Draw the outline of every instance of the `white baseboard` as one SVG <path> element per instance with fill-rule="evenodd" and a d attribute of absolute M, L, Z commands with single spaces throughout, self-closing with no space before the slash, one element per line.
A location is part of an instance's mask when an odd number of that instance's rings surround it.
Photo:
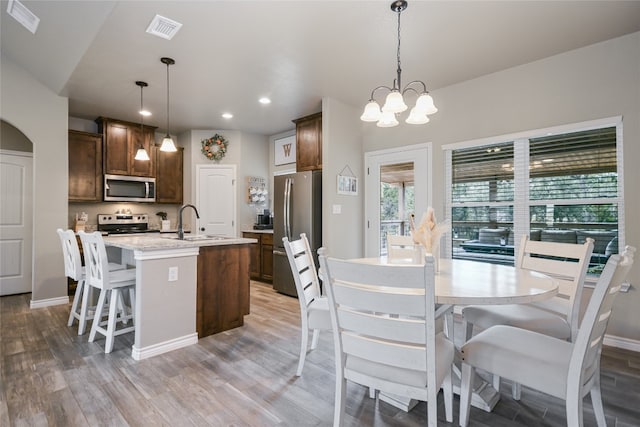
<path fill-rule="evenodd" d="M 605 335 L 603 343 L 605 345 L 624 349 L 637 352 L 640 352 L 640 341 L 630 339 L 611 335 Z"/>
<path fill-rule="evenodd" d="M 132 356 L 134 360 L 141 360 L 161 354 L 198 343 L 198 337 L 197 333 L 192 333 L 194 334 L 187 335 L 167 341 L 142 348 L 138 348 L 134 345 L 132 348 Z"/>
<path fill-rule="evenodd" d="M 63 297 L 59 297 L 47 299 L 39 300 L 30 300 L 30 308 L 33 309 L 41 308 L 58 305 L 69 304 L 69 299 L 68 295 Z"/>

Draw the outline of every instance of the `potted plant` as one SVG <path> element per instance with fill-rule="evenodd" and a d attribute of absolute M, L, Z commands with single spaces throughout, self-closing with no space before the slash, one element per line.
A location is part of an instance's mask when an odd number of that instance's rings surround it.
<path fill-rule="evenodd" d="M 161 231 L 169 231 L 170 229 L 170 220 L 167 219 L 167 213 L 163 211 L 160 211 L 155 214 L 161 218 Z"/>

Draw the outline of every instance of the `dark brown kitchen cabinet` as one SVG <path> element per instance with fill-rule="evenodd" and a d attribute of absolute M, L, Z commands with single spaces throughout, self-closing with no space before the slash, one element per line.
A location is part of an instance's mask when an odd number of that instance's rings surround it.
<path fill-rule="evenodd" d="M 271 283 L 273 275 L 273 234 L 269 233 L 243 232 L 243 237 L 256 239 L 257 243 L 249 245 L 250 263 L 250 275 L 251 279 Z"/>
<path fill-rule="evenodd" d="M 236 245 L 200 246 L 197 264 L 196 330 L 200 338 L 238 327 L 243 325 L 244 316 L 250 314 L 249 244 Z"/>
<path fill-rule="evenodd" d="M 96 202 L 102 200 L 102 190 L 103 186 L 102 177 L 102 162 L 103 156 L 102 139 L 102 135 L 72 130 L 70 130 L 68 136 L 68 166 L 69 170 L 68 183 L 68 200 L 71 202 Z"/>
<path fill-rule="evenodd" d="M 103 151 L 103 169 L 105 174 L 111 174 L 155 177 L 155 153 L 154 146 L 155 140 L 154 136 L 156 127 L 144 126 L 142 131 L 139 123 L 135 123 L 102 117 L 97 120 L 99 132 L 103 135 L 104 146 Z M 135 160 L 134 157 L 141 144 L 146 150 L 151 160 L 143 161 Z"/>
<path fill-rule="evenodd" d="M 156 180 L 156 203 L 170 203 L 183 204 L 183 157 L 184 147 L 177 147 L 177 152 L 166 152 L 160 151 L 160 147 L 155 147 L 156 170 L 155 174 Z"/>
<path fill-rule="evenodd" d="M 296 170 L 301 171 L 318 170 L 322 169 L 322 113 L 320 112 L 294 120 L 293 121 L 296 125 Z"/>

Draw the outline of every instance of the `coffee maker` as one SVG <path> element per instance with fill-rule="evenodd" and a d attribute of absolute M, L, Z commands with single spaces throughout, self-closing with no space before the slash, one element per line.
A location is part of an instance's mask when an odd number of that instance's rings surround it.
<path fill-rule="evenodd" d="M 257 214 L 257 218 L 253 228 L 262 230 L 267 229 L 273 229 L 273 218 L 269 209 L 264 209 L 262 212 Z"/>

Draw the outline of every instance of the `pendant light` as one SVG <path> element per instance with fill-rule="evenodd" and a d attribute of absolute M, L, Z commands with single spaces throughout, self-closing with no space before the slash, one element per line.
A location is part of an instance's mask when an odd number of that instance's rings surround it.
<path fill-rule="evenodd" d="M 423 124 L 429 122 L 427 115 L 436 113 L 438 110 L 435 106 L 432 98 L 427 91 L 425 83 L 419 80 L 412 81 L 402 88 L 401 76 L 400 45 L 400 18 L 401 12 L 407 8 L 407 1 L 403 0 L 392 1 L 391 10 L 397 13 L 397 76 L 393 83 L 393 87 L 379 86 L 374 89 L 361 117 L 361 121 L 376 122 L 378 127 L 392 127 L 399 124 L 395 115 L 409 109 L 404 100 L 404 94 L 409 91 L 415 92 L 418 97 L 415 105 L 411 110 L 409 115 L 405 121 L 410 124 Z M 374 98 L 375 92 L 380 89 L 385 89 L 389 91 L 382 109 Z M 418 89 L 410 86 L 418 84 Z"/>
<path fill-rule="evenodd" d="M 144 132 L 143 121 L 144 117 L 143 110 L 144 112 L 143 101 L 143 88 L 148 86 L 147 82 L 141 81 L 136 81 L 135 84 L 140 87 L 141 97 L 141 102 L 140 113 L 141 117 L 140 126 L 141 127 L 140 134 L 140 141 L 138 149 L 135 156 L 135 160 L 147 161 L 151 160 L 147 152 L 144 147 Z"/>
<path fill-rule="evenodd" d="M 175 60 L 171 58 L 166 57 L 162 57 L 161 60 L 162 63 L 166 64 L 167 68 L 167 128 L 167 132 L 163 140 L 161 145 L 160 150 L 166 152 L 173 152 L 178 151 L 170 135 L 169 128 L 169 66 L 175 64 Z"/>

